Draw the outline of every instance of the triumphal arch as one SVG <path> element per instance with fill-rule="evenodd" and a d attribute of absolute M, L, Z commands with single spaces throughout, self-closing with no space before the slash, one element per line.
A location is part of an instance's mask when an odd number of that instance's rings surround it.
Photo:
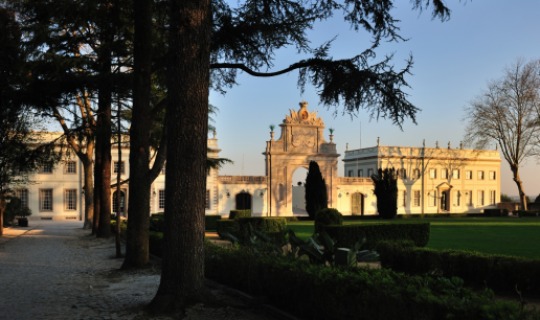
<path fill-rule="evenodd" d="M 268 188 L 267 199 L 269 216 L 287 216 L 293 214 L 292 202 L 293 172 L 299 168 L 308 169 L 310 161 L 316 161 L 327 185 L 328 197 L 328 206 L 332 207 L 337 200 L 338 168 L 338 159 L 339 155 L 336 150 L 336 146 L 333 142 L 332 130 L 330 130 L 329 141 L 324 139 L 324 130 L 325 126 L 323 120 L 318 116 L 316 111 L 308 111 L 308 102 L 301 102 L 299 110 L 290 110 L 290 112 L 279 126 L 281 130 L 281 136 L 275 141 L 273 128 L 271 128 L 270 139 L 266 144 L 265 157 Z"/>

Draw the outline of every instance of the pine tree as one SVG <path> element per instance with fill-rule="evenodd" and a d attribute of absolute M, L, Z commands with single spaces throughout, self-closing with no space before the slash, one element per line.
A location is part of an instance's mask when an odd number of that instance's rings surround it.
<path fill-rule="evenodd" d="M 305 198 L 306 210 L 310 218 L 313 219 L 315 218 L 315 214 L 321 209 L 327 208 L 328 199 L 327 192 L 326 184 L 323 178 L 318 165 L 316 161 L 311 161 L 309 165 L 309 170 L 306 178 L 305 187 Z"/>
<path fill-rule="evenodd" d="M 397 213 L 397 196 L 398 192 L 397 183 L 397 176 L 394 168 L 388 168 L 384 169 L 379 169 L 377 174 L 372 175 L 371 179 L 374 181 L 374 192 L 377 198 L 377 209 L 379 214 L 382 218 L 389 219 L 396 217 Z"/>

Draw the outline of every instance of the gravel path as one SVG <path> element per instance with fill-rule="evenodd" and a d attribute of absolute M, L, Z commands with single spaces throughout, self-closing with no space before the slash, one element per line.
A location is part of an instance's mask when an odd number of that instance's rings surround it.
<path fill-rule="evenodd" d="M 31 221 L 29 228 L 6 228 L 0 242 L 0 319 L 94 319 L 98 320 L 119 319 L 181 319 L 182 315 L 160 316 L 152 316 L 142 310 L 156 293 L 159 282 L 159 270 L 150 268 L 142 271 L 130 272 L 119 271 L 123 259 L 115 259 L 114 239 L 97 239 L 84 230 L 80 222 Z M 277 318 L 244 300 L 227 292 L 216 285 L 211 291 L 225 303 L 228 307 L 214 308 L 198 305 L 188 309 L 184 319 L 195 320 L 249 320 L 271 320 Z"/>

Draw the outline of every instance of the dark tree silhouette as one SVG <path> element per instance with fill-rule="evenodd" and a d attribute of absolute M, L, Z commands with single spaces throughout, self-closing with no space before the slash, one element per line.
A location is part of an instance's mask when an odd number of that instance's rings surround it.
<path fill-rule="evenodd" d="M 383 169 L 379 168 L 378 173 L 371 176 L 371 178 L 374 184 L 374 193 L 377 198 L 377 209 L 379 214 L 382 218 L 389 219 L 396 217 L 397 213 L 397 198 L 398 194 L 397 181 L 397 176 L 394 168 L 389 168 Z"/>
<path fill-rule="evenodd" d="M 306 210 L 310 218 L 314 219 L 317 212 L 321 209 L 327 208 L 328 200 L 326 184 L 323 178 L 318 165 L 316 161 L 310 161 L 309 167 L 305 183 L 305 202 Z"/>

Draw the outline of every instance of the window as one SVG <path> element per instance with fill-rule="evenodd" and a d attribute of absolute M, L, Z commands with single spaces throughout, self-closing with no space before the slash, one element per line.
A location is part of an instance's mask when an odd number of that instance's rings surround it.
<path fill-rule="evenodd" d="M 66 161 L 64 167 L 64 174 L 76 174 L 77 172 L 77 170 L 76 161 Z"/>
<path fill-rule="evenodd" d="M 40 189 L 39 192 L 39 210 L 42 211 L 52 211 L 53 209 L 53 189 Z"/>
<path fill-rule="evenodd" d="M 16 197 L 20 199 L 22 208 L 28 208 L 28 189 L 19 189 L 17 190 L 16 191 Z"/>
<path fill-rule="evenodd" d="M 413 193 L 413 206 L 417 207 L 420 206 L 420 190 L 414 190 Z"/>
<path fill-rule="evenodd" d="M 125 173 L 125 165 L 123 160 L 122 162 L 121 160 L 120 165 L 118 161 L 114 161 L 114 166 L 113 171 L 115 174 L 119 173 L 120 172 L 118 171 L 119 169 L 121 174 L 123 174 Z"/>
<path fill-rule="evenodd" d="M 484 180 L 484 171 L 480 170 L 478 171 L 477 172 L 477 179 L 480 180 Z"/>
<path fill-rule="evenodd" d="M 461 206 L 461 192 L 457 190 L 455 192 L 455 198 L 454 196 L 455 202 L 454 206 Z"/>
<path fill-rule="evenodd" d="M 352 177 L 353 175 L 353 170 L 348 170 L 348 177 Z"/>
<path fill-rule="evenodd" d="M 478 193 L 478 197 L 477 202 L 478 200 L 478 205 L 483 206 L 485 205 L 485 201 L 484 197 L 485 195 L 483 190 L 479 190 Z"/>
<path fill-rule="evenodd" d="M 44 174 L 52 174 L 53 172 L 53 168 L 52 164 L 48 163 L 47 163 L 40 165 L 39 173 Z"/>
<path fill-rule="evenodd" d="M 444 179 L 448 179 L 448 169 L 442 169 L 441 172 L 441 178 Z"/>
<path fill-rule="evenodd" d="M 437 174 L 435 173 L 437 173 L 436 169 L 433 168 L 429 170 L 429 178 L 431 179 L 435 179 L 437 178 Z"/>
<path fill-rule="evenodd" d="M 406 200 L 407 194 L 406 190 L 403 190 L 402 193 L 402 206 L 405 207 L 406 207 Z"/>
<path fill-rule="evenodd" d="M 363 177 L 364 173 L 363 175 L 363 169 L 358 169 L 358 177 Z"/>
<path fill-rule="evenodd" d="M 77 210 L 77 190 L 75 189 L 65 189 L 64 194 L 64 208 L 66 211 L 70 211 Z"/>
<path fill-rule="evenodd" d="M 491 205 L 495 205 L 496 203 L 496 192 L 495 190 L 491 190 L 490 193 L 490 203 Z"/>
<path fill-rule="evenodd" d="M 436 190 L 432 190 L 430 194 L 429 193 L 430 197 L 429 198 L 430 202 L 430 206 L 437 206 L 437 192 Z"/>
<path fill-rule="evenodd" d="M 413 179 L 419 179 L 420 177 L 420 170 L 417 168 L 416 167 L 413 171 Z"/>
<path fill-rule="evenodd" d="M 465 179 L 468 180 L 472 180 L 472 172 L 471 170 L 467 170 L 465 173 Z"/>
<path fill-rule="evenodd" d="M 209 209 L 211 208 L 210 205 L 210 190 L 206 190 L 206 200 L 205 198 L 206 207 L 204 208 Z"/>
<path fill-rule="evenodd" d="M 458 169 L 453 169 L 452 172 L 452 179 L 460 179 L 460 170 Z"/>
<path fill-rule="evenodd" d="M 161 189 L 159 192 L 158 205 L 159 209 L 164 209 L 165 207 L 165 190 Z"/>
<path fill-rule="evenodd" d="M 402 168 L 401 168 L 399 169 L 398 170 L 398 174 L 399 178 L 406 179 L 407 177 L 406 173 L 406 169 Z"/>
<path fill-rule="evenodd" d="M 373 174 L 373 169 L 368 169 L 367 172 L 368 177 L 371 177 Z"/>
<path fill-rule="evenodd" d="M 492 180 L 496 180 L 496 172 L 494 171 L 489 171 L 489 179 Z"/>
<path fill-rule="evenodd" d="M 473 199 L 472 190 L 470 190 L 466 192 L 467 201 L 467 205 L 469 206 L 473 206 Z"/>

